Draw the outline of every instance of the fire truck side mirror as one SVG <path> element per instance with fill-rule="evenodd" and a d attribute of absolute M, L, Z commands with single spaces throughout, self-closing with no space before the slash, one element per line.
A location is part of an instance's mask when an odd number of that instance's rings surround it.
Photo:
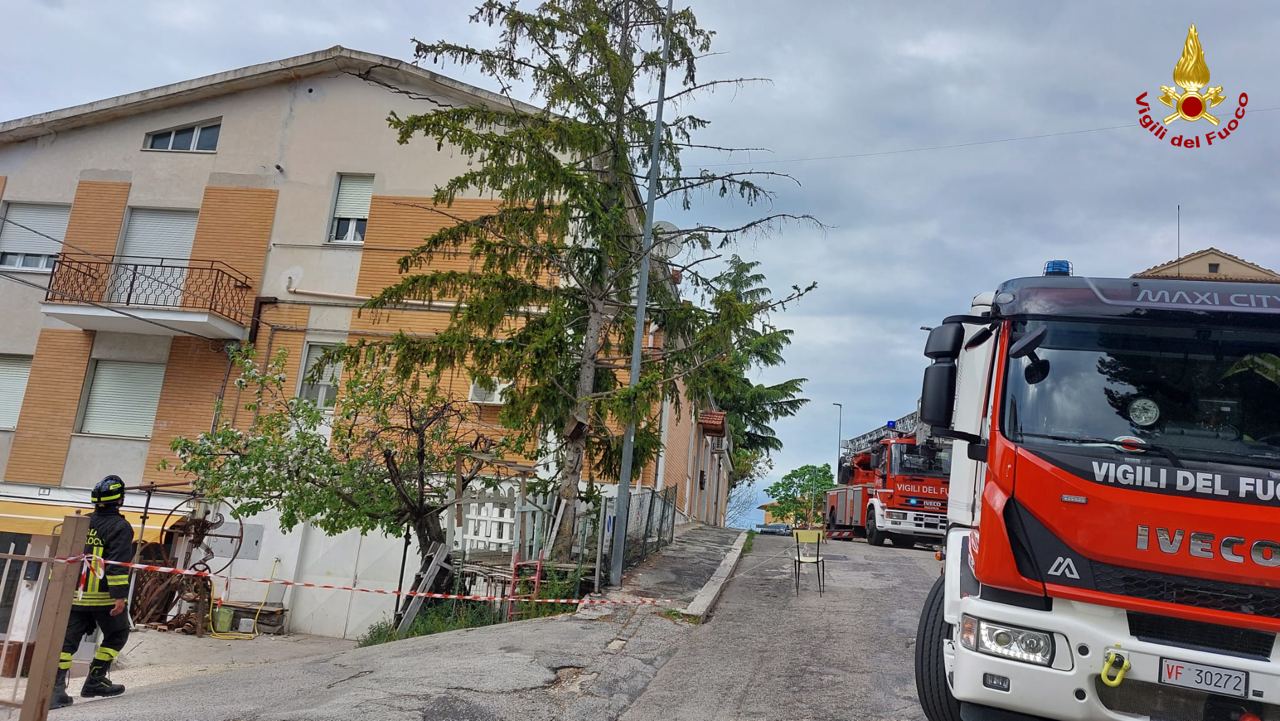
<path fill-rule="evenodd" d="M 939 429 L 949 429 L 952 423 L 957 372 L 955 360 L 959 355 L 964 336 L 963 324 L 953 322 L 940 324 L 930 332 L 923 354 L 934 362 L 925 370 L 920 405 L 920 420 L 931 427 Z"/>
<path fill-rule="evenodd" d="M 946 359 L 955 360 L 959 355 L 964 336 L 964 329 L 961 323 L 944 323 L 932 329 L 929 334 L 924 351 L 926 357 L 936 361 Z"/>

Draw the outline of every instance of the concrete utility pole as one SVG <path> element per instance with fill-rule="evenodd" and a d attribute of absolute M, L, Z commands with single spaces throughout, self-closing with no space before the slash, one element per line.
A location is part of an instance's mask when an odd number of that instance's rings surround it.
<path fill-rule="evenodd" d="M 641 249 L 642 255 L 638 271 L 635 318 L 630 367 L 629 387 L 634 389 L 640 380 L 644 332 L 657 186 L 660 166 L 660 149 L 663 133 L 662 119 L 670 44 L 670 19 L 673 2 L 668 0 L 663 27 L 663 48 L 654 125 Z M 625 430 L 612 543 L 610 583 L 615 586 L 621 585 L 629 511 L 630 487 L 634 456 L 634 442 L 636 425 L 633 420 Z"/>

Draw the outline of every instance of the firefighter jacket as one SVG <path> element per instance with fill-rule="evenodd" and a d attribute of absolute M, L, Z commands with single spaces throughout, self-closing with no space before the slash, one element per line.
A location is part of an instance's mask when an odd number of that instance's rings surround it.
<path fill-rule="evenodd" d="M 85 547 L 85 554 L 111 561 L 133 562 L 133 528 L 115 507 L 96 509 L 90 516 L 90 524 Z M 126 599 L 128 594 L 129 575 L 127 569 L 116 566 L 94 563 L 90 572 L 83 575 L 73 602 L 77 606 L 111 606 L 118 599 Z"/>

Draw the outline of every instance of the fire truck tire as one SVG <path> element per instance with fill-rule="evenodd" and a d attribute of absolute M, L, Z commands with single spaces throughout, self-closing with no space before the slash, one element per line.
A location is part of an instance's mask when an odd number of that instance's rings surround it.
<path fill-rule="evenodd" d="M 884 546 L 886 539 L 886 534 L 878 530 L 875 519 L 875 513 L 874 509 L 869 509 L 867 514 L 866 531 L 866 535 L 868 543 L 873 546 Z"/>
<path fill-rule="evenodd" d="M 915 648 L 915 674 L 918 698 L 928 721 L 961 721 L 959 704 L 952 694 L 947 678 L 943 655 L 943 646 L 949 635 L 949 626 L 945 621 L 943 613 L 944 578 L 939 576 L 928 595 L 921 613 Z"/>

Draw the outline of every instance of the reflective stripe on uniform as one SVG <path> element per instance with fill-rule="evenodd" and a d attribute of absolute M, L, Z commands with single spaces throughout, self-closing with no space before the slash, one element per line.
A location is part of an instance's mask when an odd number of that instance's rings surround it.
<path fill-rule="evenodd" d="M 72 667 L 73 661 L 73 653 L 64 652 L 60 652 L 58 668 L 61 670 L 68 670 Z"/>
<path fill-rule="evenodd" d="M 114 661 L 118 655 L 120 651 L 100 646 L 95 652 L 94 659 L 100 661 Z"/>
<path fill-rule="evenodd" d="M 73 599 L 73 605 L 82 607 L 91 606 L 95 607 L 100 606 L 112 606 L 116 601 L 106 592 L 85 592 L 78 597 Z"/>
<path fill-rule="evenodd" d="M 129 582 L 129 574 L 108 574 L 105 576 L 108 586 L 127 586 Z"/>

